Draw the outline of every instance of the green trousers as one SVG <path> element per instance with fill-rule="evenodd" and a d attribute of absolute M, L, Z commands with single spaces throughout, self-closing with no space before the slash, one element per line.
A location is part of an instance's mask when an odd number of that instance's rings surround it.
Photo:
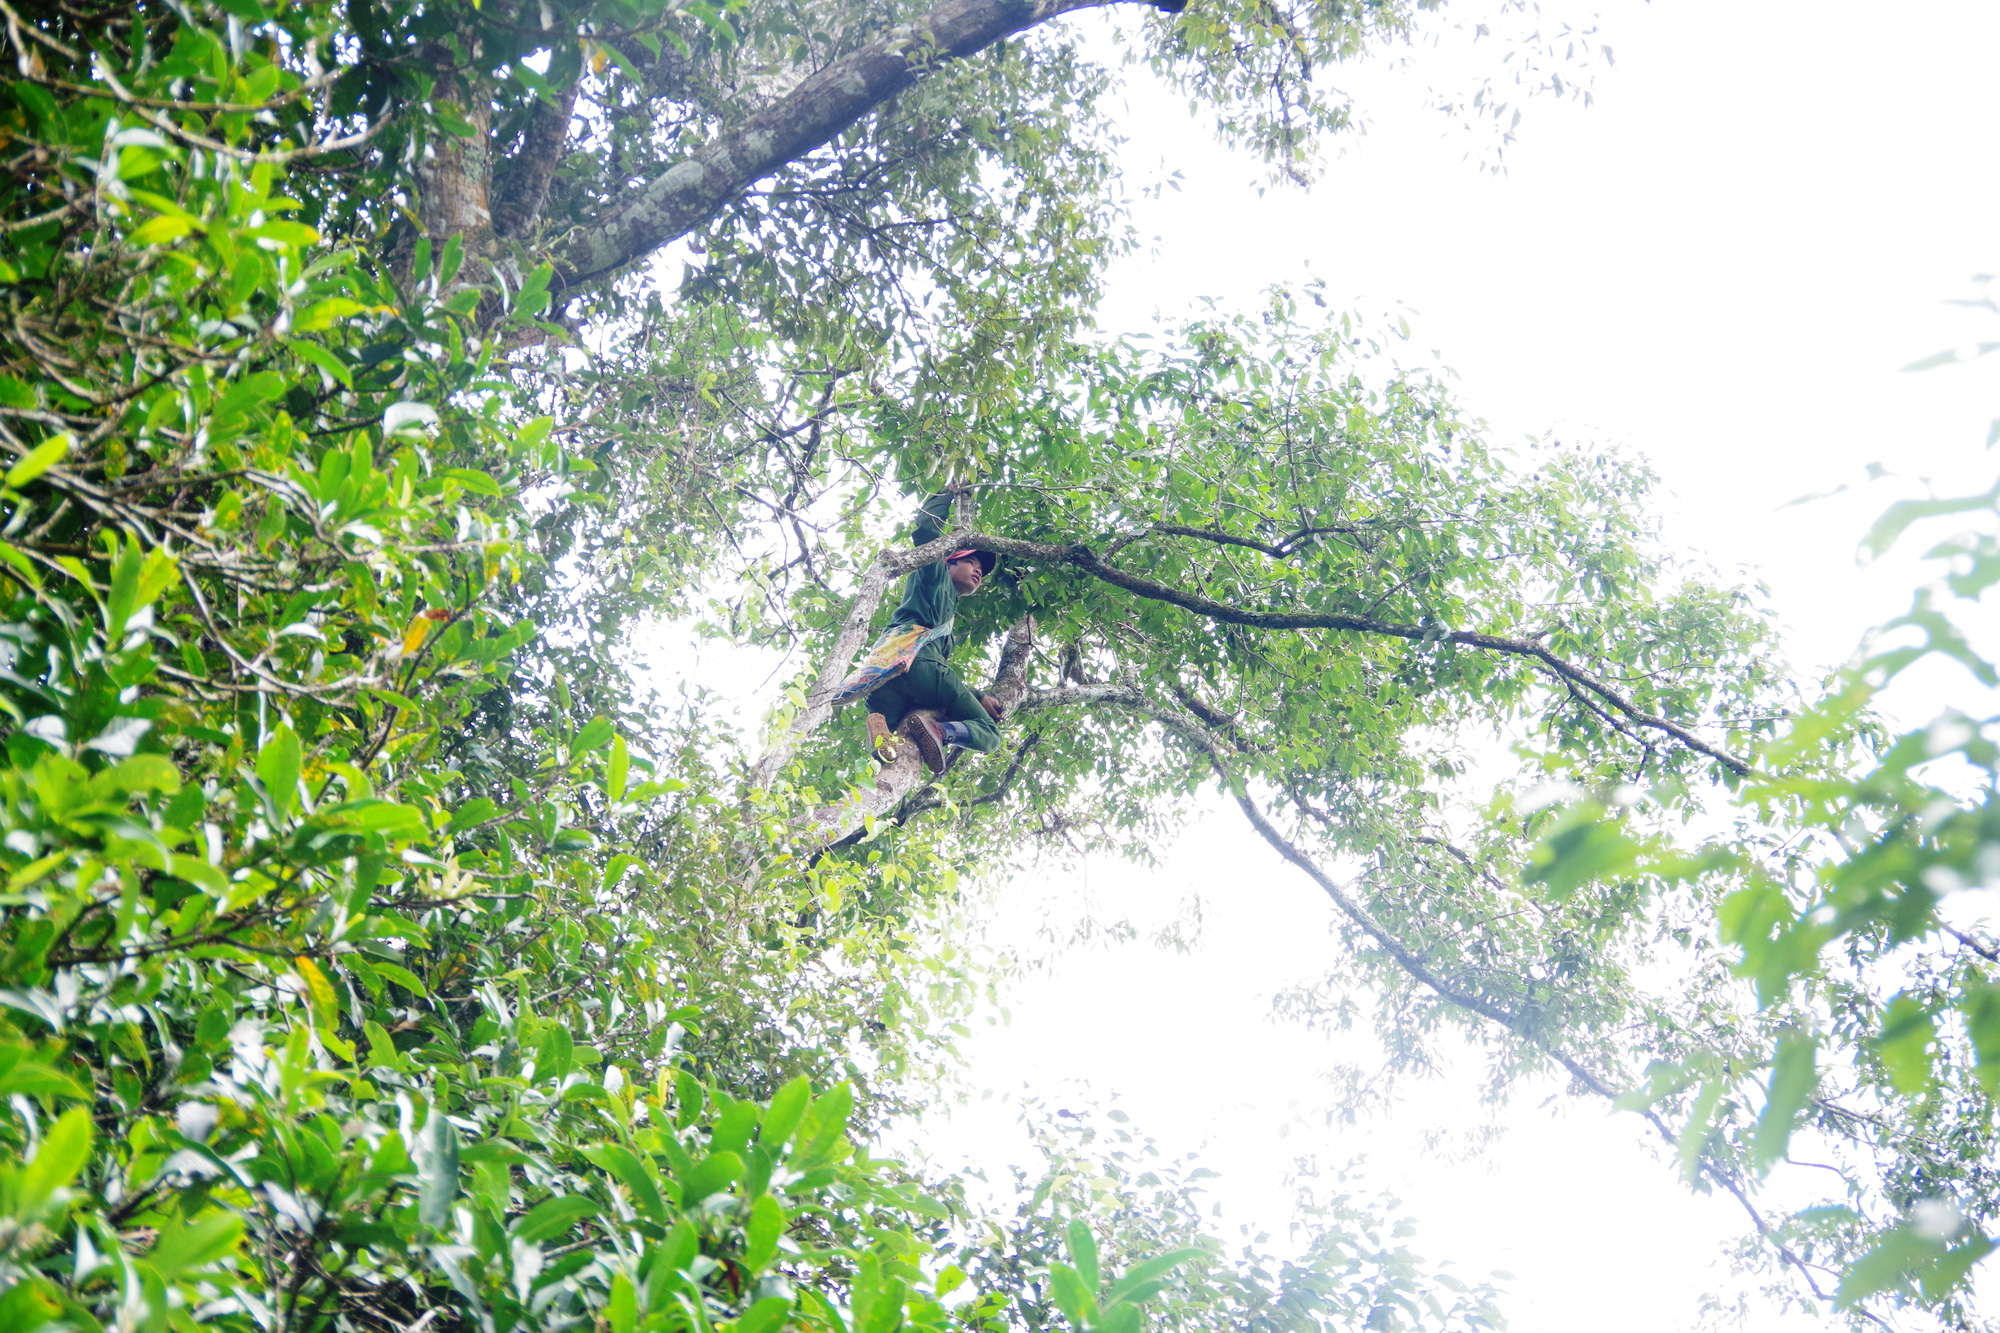
<path fill-rule="evenodd" d="M 903 674 L 890 680 L 866 696 L 869 710 L 882 713 L 890 728 L 897 728 L 911 711 L 922 709 L 935 710 L 944 720 L 964 722 L 970 734 L 968 748 L 984 753 L 993 752 L 1000 744 L 1000 731 L 975 694 L 947 666 L 933 658 L 918 657 Z"/>

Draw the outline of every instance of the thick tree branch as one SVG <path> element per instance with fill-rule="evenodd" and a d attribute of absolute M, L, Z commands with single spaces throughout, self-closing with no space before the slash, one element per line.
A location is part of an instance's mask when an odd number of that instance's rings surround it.
<path fill-rule="evenodd" d="M 1113 567 L 1083 544 L 1037 543 L 978 533 L 964 535 L 964 544 L 1039 563 L 1068 565 L 1140 597 L 1170 604 L 1219 622 L 1266 630 L 1330 629 L 1423 642 L 1450 643 L 1529 659 L 1557 678 L 1586 690 L 1639 726 L 1665 733 L 1691 750 L 1713 759 L 1739 777 L 1753 772 L 1751 763 L 1701 739 L 1686 727 L 1641 709 L 1612 685 L 1531 639 L 1396 623 L 1354 614 L 1254 610 L 1233 606 Z"/>
<path fill-rule="evenodd" d="M 553 103 L 536 102 L 517 153 L 508 158 L 494 180 L 492 210 L 495 235 L 503 240 L 529 236 L 539 220 L 555 172 L 562 158 L 581 81 L 558 92 Z"/>
<path fill-rule="evenodd" d="M 871 110 L 913 85 L 928 69 L 941 62 L 973 55 L 1002 39 L 1070 12 L 1136 0 L 947 0 L 928 13 L 807 77 L 793 90 L 606 211 L 591 226 L 579 230 L 556 252 L 557 287 L 579 288 L 635 262 L 701 224 L 755 182 L 824 145 Z"/>
<path fill-rule="evenodd" d="M 1181 536 L 1256 551 L 1276 560 L 1286 560 L 1297 554 L 1302 543 L 1315 536 L 1328 535 L 1358 536 L 1369 533 L 1385 531 L 1392 525 L 1376 522 L 1305 527 L 1272 544 L 1213 528 L 1199 528 L 1167 524 L 1155 524 L 1145 531 L 1164 536 Z"/>

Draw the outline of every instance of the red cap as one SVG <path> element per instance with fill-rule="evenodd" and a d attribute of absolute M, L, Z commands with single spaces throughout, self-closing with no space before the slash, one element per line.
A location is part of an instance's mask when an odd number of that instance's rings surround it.
<path fill-rule="evenodd" d="M 984 575 L 991 575 L 998 562 L 998 556 L 993 552 L 968 548 L 954 552 L 946 558 L 946 564 L 968 558 L 978 558 Z"/>

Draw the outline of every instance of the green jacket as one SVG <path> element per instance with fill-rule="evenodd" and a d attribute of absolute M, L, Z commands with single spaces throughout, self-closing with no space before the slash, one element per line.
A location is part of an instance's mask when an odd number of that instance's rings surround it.
<path fill-rule="evenodd" d="M 892 616 L 891 626 L 921 625 L 938 632 L 923 644 L 916 656 L 947 663 L 954 646 L 952 631 L 959 594 L 950 579 L 945 561 L 940 560 L 918 568 L 907 576 L 903 595 Z M 950 521 L 952 496 L 942 492 L 927 499 L 920 510 L 913 532 L 913 545 L 921 546 L 943 535 Z"/>

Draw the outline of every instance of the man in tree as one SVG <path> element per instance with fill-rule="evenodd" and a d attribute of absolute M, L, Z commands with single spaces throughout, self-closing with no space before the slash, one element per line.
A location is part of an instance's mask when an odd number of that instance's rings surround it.
<path fill-rule="evenodd" d="M 900 754 L 899 735 L 914 744 L 932 774 L 944 772 L 949 747 L 957 746 L 985 753 L 998 748 L 1003 710 L 996 700 L 972 692 L 949 667 L 958 598 L 975 593 L 999 562 L 995 553 L 966 549 L 912 571 L 886 633 L 843 692 L 894 670 L 900 660 L 909 665 L 869 692 L 868 732 L 877 761 L 891 764 Z M 921 506 L 912 541 L 920 547 L 941 537 L 949 520 L 953 491 L 933 495 Z"/>

